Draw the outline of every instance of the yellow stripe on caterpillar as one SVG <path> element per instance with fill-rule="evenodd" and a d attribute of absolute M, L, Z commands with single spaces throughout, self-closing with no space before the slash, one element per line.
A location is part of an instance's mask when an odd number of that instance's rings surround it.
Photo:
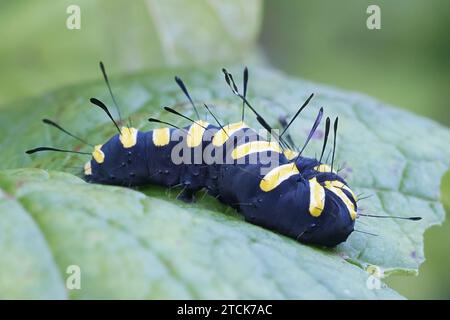
<path fill-rule="evenodd" d="M 325 204 L 325 191 L 323 187 L 320 183 L 318 183 L 316 178 L 313 178 L 309 180 L 310 193 L 309 212 L 312 216 L 316 217 L 320 216 L 324 208 Z"/>
<path fill-rule="evenodd" d="M 94 152 L 93 150 L 92 155 L 95 161 L 100 164 L 104 162 L 105 156 L 105 155 L 101 149 L 102 147 L 101 143 L 100 145 L 95 145 L 94 148 Z"/>
<path fill-rule="evenodd" d="M 329 173 L 332 172 L 331 168 L 332 167 L 326 164 L 321 164 L 319 165 L 314 167 L 314 171 L 315 170 L 319 172 L 325 173 Z"/>
<path fill-rule="evenodd" d="M 359 201 L 358 200 L 357 196 L 354 193 L 349 187 L 340 181 L 336 180 L 332 180 L 334 181 L 328 181 L 330 185 L 337 188 L 346 190 L 347 191 L 351 194 L 355 202 Z"/>
<path fill-rule="evenodd" d="M 238 122 L 236 123 L 230 124 L 225 126 L 216 133 L 213 138 L 212 143 L 215 147 L 219 147 L 223 145 L 229 138 L 229 137 L 235 133 L 240 130 L 249 127 L 243 122 Z"/>
<path fill-rule="evenodd" d="M 290 177 L 299 173 L 299 172 L 296 166 L 292 164 L 286 164 L 277 167 L 273 169 L 268 173 L 264 177 L 260 182 L 260 189 L 265 192 L 268 192 L 274 189 L 284 181 Z"/>
<path fill-rule="evenodd" d="M 346 186 L 341 182 L 336 180 L 332 180 L 334 181 L 325 181 L 325 187 L 335 194 L 343 201 L 349 212 L 350 216 L 352 220 L 355 220 L 357 216 L 357 211 L 356 213 L 355 207 L 353 203 L 343 191 L 343 189 L 349 191 L 352 195 L 356 202 L 356 199 L 351 189 Z"/>
<path fill-rule="evenodd" d="M 277 142 L 259 141 L 253 141 L 237 146 L 232 152 L 232 158 L 235 160 L 246 156 L 252 153 L 262 152 L 269 151 L 280 153 L 281 153 L 281 149 Z"/>
<path fill-rule="evenodd" d="M 152 135 L 152 140 L 154 145 L 158 147 L 160 147 L 168 145 L 170 141 L 170 129 L 168 128 L 160 128 L 158 129 L 154 129 Z"/>
<path fill-rule="evenodd" d="M 295 151 L 290 149 L 285 149 L 283 153 L 288 160 L 292 160 L 298 156 L 298 152 Z"/>
<path fill-rule="evenodd" d="M 137 144 L 137 136 L 138 130 L 134 128 L 130 127 L 123 127 L 122 126 L 121 131 L 119 138 L 124 148 L 130 148 Z"/>
<path fill-rule="evenodd" d="M 206 129 L 209 125 L 210 124 L 206 122 L 201 120 L 198 120 L 190 126 L 187 137 L 187 146 L 190 148 L 198 147 L 202 142 L 203 140 L 203 136 Z"/>

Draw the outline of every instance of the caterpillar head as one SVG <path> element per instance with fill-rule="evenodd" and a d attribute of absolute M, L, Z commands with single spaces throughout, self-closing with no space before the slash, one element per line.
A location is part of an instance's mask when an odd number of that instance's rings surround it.
<path fill-rule="evenodd" d="M 119 134 L 115 135 L 102 145 L 96 145 L 92 153 L 92 159 L 85 164 L 84 169 L 85 180 L 94 183 L 121 185 L 125 186 L 142 184 L 145 178 L 148 174 L 145 143 L 145 135 L 134 128 L 122 127 Z"/>
<path fill-rule="evenodd" d="M 357 198 L 355 194 L 347 184 L 345 180 L 331 169 L 328 165 L 321 163 L 315 159 L 307 158 L 300 158 L 296 163 L 299 170 L 304 178 L 308 180 L 310 189 L 310 197 L 309 210 L 311 215 L 317 219 L 310 226 L 301 237 L 301 241 L 329 246 L 334 246 L 346 240 L 349 235 L 353 232 L 355 220 L 357 216 Z"/>

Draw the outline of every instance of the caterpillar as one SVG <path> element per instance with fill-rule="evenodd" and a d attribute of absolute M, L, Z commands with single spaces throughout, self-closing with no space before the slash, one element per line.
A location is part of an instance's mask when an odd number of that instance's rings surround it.
<path fill-rule="evenodd" d="M 28 150 L 27 154 L 44 151 L 70 152 L 89 155 L 91 159 L 84 165 L 84 178 L 87 182 L 130 187 L 153 184 L 169 187 L 179 186 L 183 189 L 178 198 L 185 201 L 193 201 L 197 192 L 204 189 L 213 197 L 237 210 L 250 223 L 275 231 L 304 243 L 332 247 L 344 242 L 355 229 L 355 220 L 361 216 L 395 218 L 417 220 L 421 217 L 397 217 L 363 214 L 358 211 L 358 198 L 343 178 L 334 169 L 334 163 L 338 125 L 338 118 L 334 119 L 333 128 L 334 133 L 331 164 L 322 161 L 331 129 L 331 119 L 327 116 L 321 155 L 318 159 L 303 156 L 303 152 L 323 119 L 323 107 L 319 112 L 302 148 L 297 148 L 287 130 L 315 95 L 311 94 L 288 123 L 285 119 L 281 120 L 283 131 L 279 135 L 249 102 L 246 95 L 249 75 L 247 67 L 243 74 L 243 92 L 239 91 L 231 73 L 223 69 L 224 79 L 232 91 L 242 102 L 242 112 L 241 121 L 223 125 L 206 104 L 202 105 L 215 121 L 215 125 L 200 119 L 199 112 L 184 83 L 178 76 L 175 81 L 189 101 L 197 118 L 193 119 L 169 107 L 163 108 L 168 112 L 181 117 L 190 122 L 190 126 L 180 127 L 156 118 L 148 118 L 150 122 L 162 124 L 166 127 L 143 132 L 131 126 L 120 126 L 121 115 L 103 64 L 100 61 L 100 68 L 120 119 L 117 123 L 104 102 L 92 97 L 89 102 L 103 110 L 115 126 L 117 133 L 103 144 L 94 146 L 68 131 L 52 120 L 44 119 L 44 123 L 52 126 L 93 148 L 92 153 L 48 147 L 40 147 Z M 250 109 L 258 121 L 269 134 L 269 138 L 263 136 L 244 122 L 245 109 Z"/>

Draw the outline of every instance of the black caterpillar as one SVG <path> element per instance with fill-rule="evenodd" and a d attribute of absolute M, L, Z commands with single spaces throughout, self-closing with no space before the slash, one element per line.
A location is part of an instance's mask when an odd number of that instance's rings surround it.
<path fill-rule="evenodd" d="M 313 93 L 299 109 L 289 123 L 282 121 L 284 128 L 281 134 L 277 134 L 248 101 L 246 97 L 248 78 L 248 71 L 245 67 L 243 78 L 243 94 L 240 93 L 231 74 L 223 69 L 227 84 L 242 101 L 242 121 L 223 126 L 205 103 L 205 108 L 213 117 L 218 125 L 209 124 L 205 121 L 191 119 L 171 108 L 165 107 L 167 111 L 189 120 L 192 124 L 187 127 L 181 128 L 161 120 L 150 117 L 149 121 L 171 126 L 142 133 L 130 126 L 119 127 L 104 103 L 94 98 L 89 101 L 104 110 L 119 132 L 103 145 L 93 146 L 92 159 L 84 166 L 84 178 L 88 182 L 129 187 L 150 184 L 156 184 L 168 187 L 181 186 L 183 190 L 179 197 L 186 201 L 192 201 L 196 192 L 203 189 L 222 202 L 236 209 L 251 223 L 273 230 L 302 242 L 332 247 L 346 240 L 353 231 L 357 216 L 386 217 L 358 213 L 357 198 L 344 179 L 333 170 L 338 119 L 334 121 L 334 139 L 331 166 L 321 162 L 326 147 L 331 125 L 330 117 L 326 118 L 324 141 L 320 159 L 303 157 L 302 153 L 319 125 L 324 114 L 321 108 L 303 147 L 299 150 L 294 146 L 292 138 L 285 132 L 312 98 Z M 244 108 L 252 110 L 258 121 L 270 134 L 270 142 L 244 123 Z M 90 153 L 46 147 L 40 147 L 27 151 L 28 155 L 39 151 L 73 152 L 92 155 Z M 179 78 L 175 77 L 176 82 L 189 100 L 198 119 L 199 113 L 184 84 Z M 85 143 L 83 139 L 72 134 L 51 120 L 44 119 L 44 123 L 51 125 Z M 103 64 L 99 64 L 114 103 L 117 107 Z M 397 217 L 418 221 L 418 217 Z M 268 158 L 271 163 L 264 163 Z"/>

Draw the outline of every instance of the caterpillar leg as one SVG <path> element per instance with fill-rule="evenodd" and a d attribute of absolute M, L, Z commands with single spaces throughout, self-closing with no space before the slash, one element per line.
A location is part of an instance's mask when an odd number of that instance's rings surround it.
<path fill-rule="evenodd" d="M 197 191 L 189 188 L 185 188 L 178 194 L 177 199 L 187 203 L 191 203 L 195 202 L 195 192 Z"/>

